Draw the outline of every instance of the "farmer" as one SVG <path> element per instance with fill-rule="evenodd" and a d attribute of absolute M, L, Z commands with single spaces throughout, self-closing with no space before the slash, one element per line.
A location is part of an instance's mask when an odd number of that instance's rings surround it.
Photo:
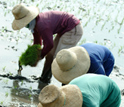
<path fill-rule="evenodd" d="M 100 74 L 104 75 L 109 76 L 113 69 L 114 65 L 114 57 L 113 55 L 107 47 L 93 43 L 85 43 L 80 46 L 76 46 L 68 49 L 63 49 L 57 53 L 56 57 L 53 62 L 52 65 L 52 73 L 56 79 L 63 83 L 63 84 L 67 84 L 73 79 L 86 73 L 91 73 Z"/>
<path fill-rule="evenodd" d="M 43 45 L 43 47 L 41 53 L 41 58 L 42 60 L 45 56 L 46 59 L 42 73 L 41 78 L 40 78 L 42 82 L 50 82 L 50 79 L 52 75 L 51 70 L 51 65 L 53 60 L 56 55 L 56 53 L 62 49 L 69 48 L 75 46 L 81 38 L 83 34 L 83 30 L 79 19 L 78 19 L 73 15 L 66 12 L 56 11 L 52 11 L 44 12 L 39 13 L 39 9 L 36 7 L 26 7 L 26 6 L 22 4 L 18 4 L 20 5 L 16 5 L 13 9 L 12 12 L 15 18 L 12 24 L 12 28 L 15 30 L 19 30 L 24 27 L 27 27 L 32 32 L 34 39 L 34 43 L 32 44 L 38 44 Z M 54 39 L 53 35 L 56 34 L 57 34 Z"/>
<path fill-rule="evenodd" d="M 42 89 L 39 95 L 39 102 L 38 107 L 119 107 L 121 102 L 121 95 L 120 90 L 116 83 L 111 79 L 108 77 L 103 75 L 93 74 L 85 74 L 81 76 L 74 79 L 67 85 L 63 86 L 59 88 L 57 86 L 53 85 L 48 85 Z"/>

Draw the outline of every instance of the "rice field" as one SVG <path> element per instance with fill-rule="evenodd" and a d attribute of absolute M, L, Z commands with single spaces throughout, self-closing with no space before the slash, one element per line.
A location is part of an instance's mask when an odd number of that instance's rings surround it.
<path fill-rule="evenodd" d="M 0 45 L 1 43 L 0 48 L 1 49 L 0 54 L 0 75 L 4 75 L 3 74 L 7 75 L 12 76 L 17 74 L 18 66 L 18 60 L 22 52 L 26 49 L 28 45 L 32 44 L 33 38 L 32 34 L 31 33 L 28 29 L 24 28 L 18 31 L 13 31 L 11 25 L 14 18 L 11 11 L 14 6 L 20 3 L 23 3 L 27 5 L 31 5 L 39 7 L 40 11 L 43 12 L 51 10 L 65 11 L 73 14 L 78 18 L 80 19 L 83 27 L 84 32 L 83 36 L 78 45 L 83 44 L 81 43 L 92 42 L 97 43 L 103 45 L 107 47 L 111 50 L 115 57 L 115 63 L 119 68 L 119 72 L 124 75 L 124 67 L 123 63 L 124 55 L 124 14 L 123 16 L 124 10 L 124 0 L 1 0 L 0 3 Z M 22 75 L 32 80 L 34 82 L 29 82 L 22 80 L 21 81 L 17 80 L 13 80 L 6 78 L 0 77 L 0 85 L 1 83 L 0 91 L 0 95 L 2 96 L 0 99 L 0 106 L 19 107 L 23 106 L 30 107 L 36 107 L 38 103 L 38 94 L 39 88 L 40 83 L 38 81 L 34 81 L 33 77 L 40 77 L 44 62 L 44 59 L 38 63 L 37 67 L 32 67 L 28 66 L 24 67 L 23 66 Z M 53 83 L 59 86 L 61 85 L 53 76 L 51 83 L 52 84 Z"/>

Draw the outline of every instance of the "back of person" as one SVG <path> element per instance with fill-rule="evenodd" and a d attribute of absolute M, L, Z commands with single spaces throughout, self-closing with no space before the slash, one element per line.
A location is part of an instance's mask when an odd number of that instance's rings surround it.
<path fill-rule="evenodd" d="M 109 76 L 114 66 L 114 57 L 110 50 L 106 47 L 104 46 L 93 43 L 84 43 L 86 44 L 82 44 L 81 47 L 84 47 L 87 51 L 90 57 L 91 63 L 88 73 L 104 74 L 105 75 Z"/>
<path fill-rule="evenodd" d="M 48 12 L 43 12 L 39 13 L 38 18 L 37 16 L 37 20 L 39 24 L 38 26 L 41 28 L 41 27 L 43 28 L 39 30 L 42 30 L 44 33 L 44 30 L 52 31 L 50 32 L 53 34 L 59 33 L 57 34 L 62 35 L 66 32 L 70 30 L 76 26 L 80 22 L 79 19 L 78 19 L 73 15 L 69 13 L 65 12 L 57 11 L 46 11 Z M 43 34 L 42 36 L 44 36 Z"/>
<path fill-rule="evenodd" d="M 114 81 L 112 80 L 108 77 L 103 75 L 91 74 L 87 74 L 83 75 L 72 80 L 69 84 L 73 84 L 77 85 L 80 89 L 82 93 L 83 97 L 83 106 L 81 107 L 119 107 L 121 101 L 121 97 L 120 90 Z"/>
<path fill-rule="evenodd" d="M 100 59 L 98 60 L 103 60 L 108 58 L 111 53 L 109 49 L 107 47 L 100 45 L 99 45 L 95 43 L 87 43 L 80 45 L 86 49 L 90 56 L 99 57 Z M 94 53 L 98 55 L 96 56 L 94 56 Z"/>

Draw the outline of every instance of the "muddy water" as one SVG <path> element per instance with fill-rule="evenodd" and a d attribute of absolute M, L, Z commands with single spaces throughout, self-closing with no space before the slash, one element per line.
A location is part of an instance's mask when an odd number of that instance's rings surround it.
<path fill-rule="evenodd" d="M 38 103 L 38 95 L 40 91 L 46 84 L 44 84 L 34 79 L 41 75 L 42 67 L 43 69 L 44 59 L 38 63 L 37 67 L 31 67 L 29 66 L 23 67 L 22 74 L 22 76 L 27 78 L 29 80 L 21 79 L 11 79 L 8 77 L 14 77 L 17 75 L 18 65 L 18 61 L 19 57 L 24 50 L 26 49 L 28 44 L 32 44 L 32 40 L 33 38 L 31 32 L 24 28 L 22 30 L 18 31 L 13 31 L 11 27 L 11 24 L 13 20 L 13 16 L 12 15 L 11 10 L 16 3 L 17 5 L 20 1 L 11 0 L 5 1 L 7 0 L 1 0 L 0 3 L 0 86 L 1 84 L 0 91 L 0 105 L 2 106 L 15 107 L 36 107 Z M 119 68 L 120 73 L 124 74 L 124 67 L 123 63 L 124 55 L 124 29 L 123 24 L 124 23 L 120 24 L 123 18 L 123 10 L 121 9 L 123 6 L 123 1 L 119 1 L 119 2 L 111 0 L 108 2 L 104 0 L 100 0 L 100 2 L 89 0 L 82 1 L 80 2 L 72 0 L 70 2 L 67 0 L 53 0 L 51 1 L 47 0 L 43 0 L 41 1 L 37 0 L 34 2 L 29 1 L 31 0 L 22 0 L 22 2 L 26 2 L 28 4 L 38 5 L 41 11 L 48 11 L 49 9 L 65 11 L 75 14 L 77 17 L 81 19 L 82 24 L 84 31 L 83 37 L 82 38 L 81 43 L 89 42 L 93 42 L 107 46 L 112 52 L 114 54 L 116 61 L 115 63 Z M 54 84 L 58 86 L 62 86 L 61 85 L 53 76 L 50 84 Z M 119 32 L 120 25 L 122 27 L 121 28 Z M 5 77 L 2 76 L 4 75 Z"/>

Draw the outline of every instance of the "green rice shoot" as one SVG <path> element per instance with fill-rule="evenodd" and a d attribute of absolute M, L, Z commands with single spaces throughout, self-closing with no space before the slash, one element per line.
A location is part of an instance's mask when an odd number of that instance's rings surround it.
<path fill-rule="evenodd" d="M 37 44 L 30 46 L 29 44 L 28 47 L 25 51 L 26 52 L 23 52 L 19 59 L 20 63 L 20 64 L 25 66 L 30 65 L 30 66 L 35 65 L 39 58 L 40 53 L 41 49 L 41 47 L 38 43 L 38 45 Z"/>

